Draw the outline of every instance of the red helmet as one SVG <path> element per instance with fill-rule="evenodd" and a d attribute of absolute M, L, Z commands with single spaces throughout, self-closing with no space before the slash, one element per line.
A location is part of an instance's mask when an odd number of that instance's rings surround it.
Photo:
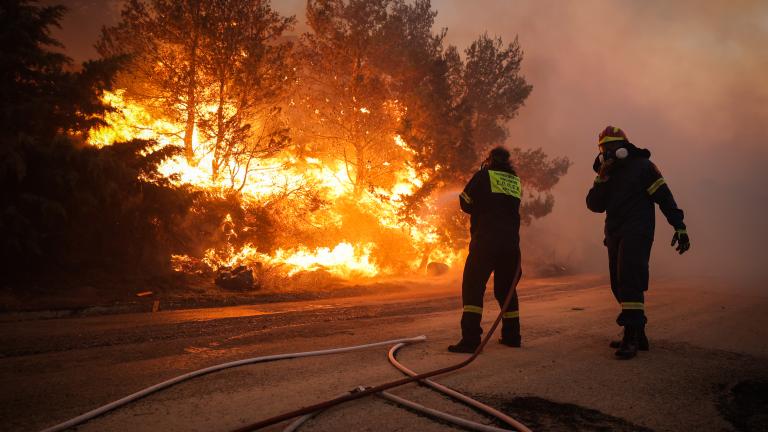
<path fill-rule="evenodd" d="M 598 141 L 598 145 L 613 141 L 628 141 L 627 137 L 623 130 L 617 127 L 612 126 L 608 126 L 599 134 Z"/>

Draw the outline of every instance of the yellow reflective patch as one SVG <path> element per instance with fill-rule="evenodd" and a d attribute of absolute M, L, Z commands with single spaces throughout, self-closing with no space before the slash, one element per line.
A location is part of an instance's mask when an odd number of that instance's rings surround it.
<path fill-rule="evenodd" d="M 520 314 L 519 311 L 507 311 L 509 312 L 505 312 L 502 316 L 504 318 L 519 318 Z"/>
<path fill-rule="evenodd" d="M 460 195 L 460 196 L 463 200 L 469 204 L 473 203 L 471 198 L 466 192 L 462 192 Z"/>
<path fill-rule="evenodd" d="M 496 193 L 501 193 L 515 197 L 519 199 L 521 196 L 522 191 L 519 177 L 507 172 L 500 171 L 488 170 L 491 188 L 491 192 Z"/>
<path fill-rule="evenodd" d="M 644 310 L 644 303 L 640 302 L 622 302 L 621 305 L 622 309 L 627 310 Z"/>
<path fill-rule="evenodd" d="M 664 178 L 660 178 L 654 182 L 647 190 L 648 195 L 653 195 L 658 189 L 660 187 L 665 184 L 665 180 Z"/>
<path fill-rule="evenodd" d="M 484 309 L 480 306 L 468 305 L 464 305 L 463 307 L 463 311 L 473 313 L 482 314 L 483 310 Z"/>

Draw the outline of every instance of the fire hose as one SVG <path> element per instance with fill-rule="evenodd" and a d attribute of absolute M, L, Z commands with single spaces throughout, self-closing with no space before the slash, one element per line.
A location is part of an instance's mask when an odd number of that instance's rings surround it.
<path fill-rule="evenodd" d="M 423 379 L 421 383 L 477 409 L 497 418 L 513 427 L 517 430 L 523 432 L 531 432 L 526 426 L 513 418 L 487 405 L 481 403 L 476 400 L 454 390 L 428 379 Z M 404 373 L 412 377 L 417 376 L 417 373 L 409 369 L 396 360 L 396 352 L 407 344 L 399 343 L 391 348 L 388 354 L 388 358 L 391 364 Z"/>
<path fill-rule="evenodd" d="M 418 374 L 399 364 L 395 358 L 395 354 L 404 344 L 425 341 L 427 336 L 398 339 L 355 346 L 305 352 L 261 356 L 219 364 L 187 373 L 151 386 L 56 425 L 49 427 L 41 432 L 58 432 L 88 421 L 110 411 L 151 394 L 190 379 L 222 370 L 250 364 L 288 359 L 341 353 L 384 345 L 396 344 L 389 352 L 390 362 L 409 377 L 372 387 L 365 388 L 361 387 L 353 391 L 330 400 L 299 409 L 266 419 L 238 429 L 235 432 L 249 431 L 258 429 L 300 416 L 305 416 L 293 423 L 297 426 L 323 410 L 348 401 L 379 393 L 384 397 L 395 402 L 460 425 L 478 430 L 503 430 L 472 422 L 430 409 L 385 392 L 386 390 L 416 381 L 420 382 L 498 418 L 523 432 L 531 432 L 528 428 L 505 414 L 428 379 L 432 377 L 460 369 L 474 361 L 491 338 L 510 302 L 514 293 L 521 274 L 518 260 L 517 272 L 511 288 L 499 313 L 489 331 L 473 354 L 463 361 L 454 365 Z"/>
<path fill-rule="evenodd" d="M 421 336 L 392 340 L 354 346 L 314 351 L 272 355 L 255 357 L 216 365 L 187 373 L 154 385 L 112 402 L 56 425 L 50 427 L 41 432 L 55 432 L 64 430 L 85 422 L 131 402 L 184 381 L 197 377 L 226 369 L 250 364 L 304 357 L 308 357 L 340 353 L 358 350 L 385 345 L 420 342 L 426 340 L 426 336 Z"/>
<path fill-rule="evenodd" d="M 469 429 L 484 432 L 512 432 L 512 431 L 472 421 L 430 408 L 424 406 L 415 402 L 399 397 L 385 391 L 377 395 L 380 397 L 425 415 L 431 417 Z M 314 412 L 300 417 L 286 427 L 282 432 L 295 432 L 307 421 L 322 413 L 319 411 Z M 365 387 L 360 386 L 347 393 L 353 393 L 361 391 L 365 389 Z M 479 402 L 473 401 L 479 404 Z"/>
<path fill-rule="evenodd" d="M 492 337 L 511 301 L 521 276 L 521 269 L 519 258 L 516 264 L 515 277 L 503 304 L 489 331 L 484 337 L 474 353 L 464 360 L 451 366 L 437 369 L 364 389 L 356 392 L 352 392 L 329 400 L 271 417 L 234 430 L 233 432 L 248 432 L 276 424 L 286 420 L 324 410 L 342 403 L 358 399 L 417 381 L 421 382 L 430 378 L 460 369 L 471 363 L 478 357 L 482 350 Z M 523 431 L 530 432 L 528 428 L 520 424 Z"/>

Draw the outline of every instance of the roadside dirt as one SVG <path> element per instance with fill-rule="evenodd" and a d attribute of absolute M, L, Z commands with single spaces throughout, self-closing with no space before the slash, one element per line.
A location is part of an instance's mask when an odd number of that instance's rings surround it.
<path fill-rule="evenodd" d="M 607 343 L 619 332 L 614 322 L 617 308 L 602 277 L 577 277 L 524 281 L 520 288 L 524 348 L 515 350 L 492 342 L 476 363 L 436 380 L 492 404 L 538 430 L 600 431 L 765 430 L 760 385 L 768 380 L 768 297 L 712 281 L 656 281 L 648 295 L 650 351 L 628 362 L 614 360 Z M 458 338 L 459 299 L 457 286 L 447 282 L 426 288 L 407 287 L 359 297 L 209 309 L 43 320 L 0 322 L 0 423 L 9 430 L 39 430 L 168 378 L 217 363 L 261 355 L 329 348 L 427 334 L 429 341 L 403 348 L 398 359 L 414 370 L 423 371 L 457 362 L 464 357 L 446 352 L 444 348 Z M 359 385 L 372 385 L 402 377 L 386 360 L 386 348 L 344 354 L 251 365 L 202 377 L 140 400 L 77 428 L 82 431 L 227 431 L 271 415 L 332 397 Z M 301 428 L 308 431 L 442 431 L 454 428 L 400 408 L 379 398 L 368 398 L 329 410 Z M 489 424 L 493 421 L 424 388 L 410 384 L 392 393 L 441 410 Z M 487 328 L 499 307 L 487 296 L 485 319 Z"/>

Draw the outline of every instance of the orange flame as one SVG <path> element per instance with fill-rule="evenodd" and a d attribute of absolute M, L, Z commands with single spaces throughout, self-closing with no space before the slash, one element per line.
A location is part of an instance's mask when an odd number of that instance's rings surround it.
<path fill-rule="evenodd" d="M 324 270 L 338 277 L 371 277 L 387 272 L 387 268 L 374 260 L 376 244 L 369 241 L 354 244 L 341 238 L 336 244 L 312 249 L 301 245 L 267 254 L 248 244 L 237 250 L 231 246 L 206 251 L 203 262 L 212 269 L 242 265 L 253 266 L 258 264 L 281 268 L 288 277 L 302 271 Z M 299 157 L 289 150 L 277 156 L 259 160 L 256 169 L 235 179 L 237 184 L 245 184 L 240 192 L 243 201 L 251 203 L 265 202 L 281 191 L 291 190 L 309 182 L 329 201 L 352 197 L 354 192 L 350 176 L 355 174 L 342 161 L 329 162 L 311 157 Z M 362 194 L 356 204 L 377 217 L 380 227 L 402 233 L 418 250 L 429 251 L 429 258 L 451 265 L 460 258 L 460 253 L 439 244 L 437 234 L 428 217 L 418 218 L 408 223 L 399 220 L 398 213 L 405 205 L 404 199 L 411 195 L 429 179 L 418 172 L 410 161 L 415 152 L 401 136 L 393 133 L 392 138 L 394 145 L 401 149 L 405 163 L 394 173 L 395 183 L 389 188 L 376 188 L 373 194 Z M 160 146 L 179 143 L 178 135 L 184 126 L 153 117 L 144 107 L 126 100 L 122 90 L 105 93 L 103 100 L 117 109 L 105 117 L 107 126 L 92 131 L 88 140 L 90 144 L 99 147 L 136 138 L 156 140 Z M 223 191 L 230 189 L 232 179 L 212 181 L 210 153 L 200 152 L 202 156 L 192 165 L 182 155 L 165 161 L 159 169 L 160 173 L 181 184 L 190 184 L 203 189 Z M 321 226 L 339 226 L 345 216 L 332 208 L 316 221 Z M 178 269 L 183 267 L 190 257 L 175 254 L 172 259 Z M 408 267 L 414 270 L 424 263 L 423 257 L 414 257 L 407 262 Z M 195 132 L 193 141 L 195 148 L 202 148 Z M 370 114 L 368 108 L 360 108 L 361 113 Z M 433 210 L 434 202 L 428 202 L 427 207 Z"/>

